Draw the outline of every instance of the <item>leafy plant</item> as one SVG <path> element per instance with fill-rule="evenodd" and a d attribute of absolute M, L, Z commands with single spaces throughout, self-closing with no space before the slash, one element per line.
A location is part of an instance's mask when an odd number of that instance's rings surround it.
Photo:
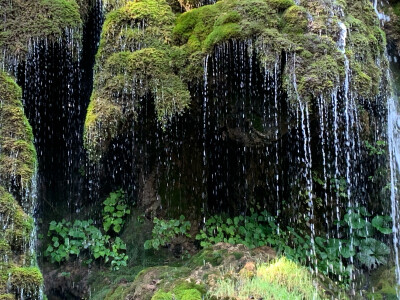
<path fill-rule="evenodd" d="M 265 245 L 269 242 L 274 243 L 271 238 L 272 237 L 273 229 L 277 228 L 274 218 L 272 217 L 265 211 L 260 214 L 256 214 L 253 210 L 251 216 L 237 216 L 233 218 L 227 218 L 225 219 L 221 216 L 216 215 L 209 218 L 206 222 L 204 227 L 196 237 L 197 240 L 199 240 L 202 247 L 208 247 L 219 242 L 224 242 L 232 244 L 243 244 L 250 248 L 253 248 Z"/>
<path fill-rule="evenodd" d="M 172 241 L 172 239 L 179 235 L 183 235 L 188 237 L 192 236 L 187 232 L 191 229 L 191 224 L 189 221 L 185 221 L 185 218 L 182 214 L 179 219 L 174 219 L 168 220 L 158 219 L 156 216 L 153 220 L 154 226 L 152 232 L 152 239 L 148 240 L 144 243 L 144 248 L 149 249 L 153 248 L 158 250 L 160 246 L 165 246 Z"/>
<path fill-rule="evenodd" d="M 80 256 L 83 251 L 90 257 L 85 261 L 88 264 L 97 259 L 103 259 L 105 263 L 110 262 L 112 269 L 117 270 L 122 266 L 126 266 L 128 256 L 125 254 L 126 250 L 126 244 L 118 237 L 112 237 L 106 233 L 112 229 L 114 233 L 119 233 L 125 221 L 124 218 L 131 212 L 127 207 L 125 195 L 122 189 L 112 193 L 103 203 L 103 228 L 105 233 L 95 226 L 93 220 L 75 220 L 73 223 L 63 220 L 59 222 L 54 221 L 50 222 L 48 236 L 51 241 L 45 251 L 44 255 L 49 257 L 52 263 L 65 261 L 69 259 L 71 255 Z"/>
<path fill-rule="evenodd" d="M 120 232 L 125 222 L 124 219 L 130 212 L 126 203 L 126 199 L 124 191 L 121 189 L 115 192 L 111 192 L 109 196 L 103 203 L 104 207 L 103 208 L 103 227 L 106 233 L 111 229 L 116 233 Z"/>
<path fill-rule="evenodd" d="M 129 257 L 125 254 L 126 246 L 119 237 L 113 239 L 108 235 L 103 235 L 99 229 L 93 225 L 93 220 L 82 221 L 77 220 L 73 223 L 63 220 L 60 222 L 52 221 L 49 228 L 48 235 L 52 240 L 45 251 L 44 255 L 49 257 L 52 263 L 65 261 L 69 259 L 71 255 L 75 255 L 77 258 L 82 252 L 86 252 L 91 256 L 85 263 L 91 263 L 95 259 L 103 258 L 106 263 L 110 261 L 112 268 L 117 269 L 122 266 L 126 266 L 126 262 Z"/>
<path fill-rule="evenodd" d="M 386 145 L 386 142 L 381 140 L 377 140 L 379 141 L 376 141 L 375 145 L 373 145 L 367 141 L 365 141 L 365 145 L 368 151 L 370 151 L 367 153 L 371 156 L 376 155 L 382 155 L 386 153 L 385 149 Z"/>
<path fill-rule="evenodd" d="M 195 238 L 200 241 L 202 247 L 207 247 L 219 242 L 225 242 L 233 244 L 243 244 L 250 248 L 266 245 L 271 246 L 291 260 L 309 265 L 312 269 L 317 269 L 324 274 L 333 277 L 344 283 L 348 283 L 354 268 L 352 262 L 356 262 L 368 268 L 372 268 L 385 263 L 390 250 L 386 244 L 374 238 L 376 233 L 391 234 L 391 218 L 387 216 L 375 216 L 370 223 L 371 216 L 365 207 L 354 207 L 348 209 L 342 220 L 337 223 L 346 238 L 339 238 L 311 237 L 309 233 L 290 227 L 282 228 L 278 226 L 275 218 L 264 211 L 258 214 L 253 211 L 247 216 L 238 216 L 234 218 L 224 218 L 220 216 L 214 216 L 208 219 L 203 228 Z M 339 193 L 344 192 L 342 183 L 335 182 Z"/>

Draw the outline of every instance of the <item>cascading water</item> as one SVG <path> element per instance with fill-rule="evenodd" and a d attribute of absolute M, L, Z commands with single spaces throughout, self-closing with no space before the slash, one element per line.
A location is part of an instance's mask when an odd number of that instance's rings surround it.
<path fill-rule="evenodd" d="M 400 273 L 399 250 L 399 220 L 400 212 L 399 210 L 398 183 L 400 172 L 400 116 L 398 108 L 398 98 L 394 92 L 388 99 L 388 139 L 390 166 L 390 186 L 391 208 L 391 214 L 393 222 L 393 235 L 394 257 L 396 269 L 397 286 L 400 286 Z M 399 290 L 397 287 L 397 293 L 399 298 Z"/>

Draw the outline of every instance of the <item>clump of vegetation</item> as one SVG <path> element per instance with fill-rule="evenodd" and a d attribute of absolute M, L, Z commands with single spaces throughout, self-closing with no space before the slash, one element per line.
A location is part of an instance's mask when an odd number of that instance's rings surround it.
<path fill-rule="evenodd" d="M 83 251 L 90 257 L 85 261 L 88 264 L 92 263 L 93 259 L 103 259 L 104 263 L 110 263 L 112 269 L 117 270 L 121 267 L 126 265 L 128 257 L 125 253 L 126 249 L 126 244 L 122 241 L 120 237 L 111 237 L 110 235 L 104 234 L 94 224 L 93 220 L 89 219 L 84 221 L 76 220 L 73 223 L 63 220 L 59 222 L 52 221 L 49 227 L 48 236 L 51 241 L 44 254 L 49 257 L 52 263 L 65 261 L 69 259 L 71 255 L 80 256 Z M 110 196 L 103 202 L 104 206 L 103 211 L 103 227 L 106 233 L 112 229 L 114 233 L 118 234 L 125 222 L 123 218 L 131 212 L 127 208 L 124 192 L 119 190 L 110 194 Z"/>
<path fill-rule="evenodd" d="M 149 249 L 153 248 L 157 250 L 161 247 L 168 245 L 173 239 L 180 235 L 188 237 L 192 236 L 188 233 L 191 227 L 191 223 L 189 221 L 185 221 L 185 218 L 182 214 L 179 219 L 163 220 L 156 217 L 153 220 L 154 226 L 152 232 L 152 239 L 146 241 L 144 245 L 144 249 Z"/>
<path fill-rule="evenodd" d="M 67 28 L 81 28 L 80 8 L 75 0 L 33 0 L 28 2 L 22 1 L 13 1 L 1 0 L 0 2 L 2 21 L 0 27 L 0 49 L 6 49 L 9 55 L 18 56 L 22 57 L 27 53 L 28 43 L 31 39 L 42 38 L 57 38 L 63 36 Z M 79 37 L 78 33 L 75 38 Z"/>
<path fill-rule="evenodd" d="M 258 299 L 310 299 L 325 299 L 319 293 L 313 282 L 311 275 L 308 270 L 283 257 L 271 262 L 259 265 L 252 276 L 241 276 L 240 273 L 229 277 L 225 279 L 218 280 L 216 285 L 209 291 L 208 295 L 213 299 L 247 299 L 251 298 Z"/>
<path fill-rule="evenodd" d="M 32 129 L 24 113 L 21 99 L 22 95 L 21 88 L 12 79 L 3 72 L 0 72 L 0 95 L 2 100 L 2 104 L 0 108 L 0 178 L 7 186 L 13 184 L 16 189 L 30 188 L 31 180 L 36 170 L 36 152 L 33 143 L 33 136 Z"/>
<path fill-rule="evenodd" d="M 243 244 L 250 248 L 267 245 L 271 246 L 291 260 L 304 264 L 308 264 L 312 269 L 317 269 L 325 275 L 330 276 L 346 284 L 350 281 L 354 267 L 353 262 L 370 269 L 386 264 L 391 249 L 384 243 L 376 239 L 375 236 L 388 234 L 392 233 L 391 224 L 391 218 L 387 216 L 371 216 L 364 207 L 350 207 L 338 225 L 343 233 L 344 238 L 327 238 L 319 236 L 313 237 L 308 233 L 299 229 L 278 227 L 276 219 L 265 211 L 260 214 L 254 212 L 248 216 L 238 216 L 232 219 L 216 216 L 210 217 L 196 238 L 201 242 L 201 246 L 206 247 L 221 242 L 236 244 Z"/>
<path fill-rule="evenodd" d="M 121 189 L 115 192 L 111 192 L 109 196 L 103 203 L 104 207 L 103 208 L 103 228 L 105 232 L 109 232 L 111 228 L 113 232 L 118 234 L 123 226 L 125 222 L 125 217 L 130 214 L 130 210 L 128 208 L 124 191 Z"/>

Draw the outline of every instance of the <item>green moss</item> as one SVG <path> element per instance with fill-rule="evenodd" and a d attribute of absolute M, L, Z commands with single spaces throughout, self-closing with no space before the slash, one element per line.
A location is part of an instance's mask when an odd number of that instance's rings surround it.
<path fill-rule="evenodd" d="M 201 300 L 203 295 L 207 292 L 204 285 L 199 285 L 192 282 L 184 281 L 180 281 L 176 282 L 174 287 L 172 291 L 172 293 L 175 297 L 176 298 L 182 300 Z"/>
<path fill-rule="evenodd" d="M 268 4 L 272 7 L 278 10 L 282 11 L 288 8 L 293 5 L 295 5 L 295 2 L 292 0 L 267 0 Z"/>
<path fill-rule="evenodd" d="M 172 293 L 168 292 L 165 292 L 161 290 L 158 290 L 153 296 L 151 299 L 152 300 L 172 300 L 174 299 Z"/>
<path fill-rule="evenodd" d="M 217 266 L 221 264 L 223 261 L 227 252 L 227 250 L 223 249 L 225 250 L 216 251 L 210 248 L 211 249 L 204 249 L 195 255 L 189 260 L 188 265 L 193 267 L 202 266 L 208 263 L 209 263 L 213 266 Z"/>
<path fill-rule="evenodd" d="M 115 300 L 124 299 L 126 295 L 126 290 L 127 290 L 126 286 L 120 285 L 122 286 L 118 286 L 114 291 L 110 291 L 105 298 L 109 300 Z"/>
<path fill-rule="evenodd" d="M 321 95 L 328 96 L 344 82 L 345 57 L 338 49 L 337 42 L 340 30 L 339 22 L 346 24 L 349 32 L 346 42 L 346 55 L 350 63 L 351 73 L 350 90 L 355 97 L 370 98 L 378 94 L 381 85 L 382 69 L 386 62 L 384 55 L 386 40 L 370 1 L 334 1 L 333 6 L 344 13 L 345 17 L 331 16 L 329 7 L 321 0 L 304 1 L 297 5 L 291 0 L 220 0 L 214 4 L 195 8 L 195 1 L 180 1 L 181 5 L 188 8 L 187 12 L 175 16 L 165 0 L 139 0 L 129 2 L 108 14 L 103 29 L 96 67 L 95 86 L 85 125 L 85 145 L 92 159 L 98 159 L 107 148 L 112 139 L 129 129 L 127 125 L 135 121 L 140 102 L 154 101 L 159 122 L 163 127 L 177 114 L 181 113 L 190 106 L 190 98 L 187 85 L 200 82 L 204 73 L 203 64 L 206 57 L 214 52 L 216 47 L 231 40 L 251 41 L 250 51 L 254 49 L 261 66 L 271 72 L 276 66 L 276 62 L 286 55 L 287 61 L 282 75 L 284 79 L 283 86 L 291 100 L 311 101 Z"/>
<path fill-rule="evenodd" d="M 14 300 L 16 299 L 14 295 L 10 294 L 3 294 L 1 295 L 0 293 L 0 300 Z"/>
<path fill-rule="evenodd" d="M 195 284 L 191 282 L 182 281 L 175 282 L 173 287 L 170 291 L 166 291 L 161 289 L 156 292 L 151 299 L 152 300 L 201 300 L 206 291 L 204 286 Z"/>
<path fill-rule="evenodd" d="M 39 296 L 39 290 L 43 283 L 43 277 L 40 271 L 37 267 L 15 267 L 11 269 L 10 282 L 12 289 L 19 290 L 24 289 L 24 295 Z"/>
<path fill-rule="evenodd" d="M 0 0 L 0 7 L 2 7 L 2 19 L 6 20 L 0 24 L 0 48 L 6 48 L 9 54 L 16 55 L 25 55 L 28 43 L 31 38 L 55 38 L 63 35 L 66 28 L 80 28 L 81 22 L 79 8 L 75 0 L 33 0 L 28 2 L 24 1 L 14 1 Z"/>
<path fill-rule="evenodd" d="M 145 47 L 156 47 L 161 46 L 170 40 L 171 32 L 175 17 L 165 0 L 142 0 L 140 1 L 133 1 L 129 2 L 124 6 L 107 14 L 103 27 L 97 59 L 98 65 L 102 59 L 114 53 L 117 48 L 121 51 L 128 50 L 133 51 L 139 49 L 139 44 Z"/>
<path fill-rule="evenodd" d="M 188 107 L 190 96 L 186 84 L 176 72 L 184 58 L 180 49 L 169 44 L 171 37 L 173 23 L 175 18 L 166 1 L 162 0 L 144 0 L 140 1 L 129 2 L 123 7 L 108 14 L 102 32 L 102 39 L 97 57 L 97 70 L 94 90 L 88 110 L 85 125 L 85 145 L 89 152 L 90 157 L 94 160 L 98 160 L 111 140 L 123 131 L 131 129 L 129 124 L 136 118 L 141 100 L 154 101 L 156 113 L 159 123 L 164 125 L 176 114 L 180 114 Z M 114 49 L 120 49 L 119 53 Z"/>
<path fill-rule="evenodd" d="M 385 267 L 382 267 L 371 273 L 371 277 L 372 283 L 370 291 L 367 298 L 370 299 L 386 299 L 393 300 L 397 299 L 396 286 L 397 285 L 396 280 L 395 269 L 394 267 L 389 269 Z"/>
<path fill-rule="evenodd" d="M 6 251 L 10 249 L 17 253 L 23 252 L 29 243 L 33 227 L 33 219 L 26 214 L 11 194 L 7 193 L 4 188 L 0 186 L 0 224 L 3 229 L 0 233 L 0 241 L 2 241 L 1 246 L 2 251 Z"/>
<path fill-rule="evenodd" d="M 0 147 L 1 151 L 0 158 L 0 178 L 9 184 L 13 181 L 19 188 L 23 187 L 25 188 L 30 186 L 30 181 L 36 170 L 36 152 L 33 143 L 33 138 L 32 129 L 24 113 L 21 100 L 22 96 L 20 87 L 8 76 L 4 73 L 0 71 L 0 96 L 2 100 L 2 105 L 0 108 Z M 18 180 L 15 182 L 15 177 Z"/>
<path fill-rule="evenodd" d="M 241 36 L 241 28 L 238 24 L 234 23 L 228 23 L 219 26 L 215 26 L 213 31 L 208 36 L 204 42 L 204 45 L 205 49 L 212 49 L 213 46 L 221 42 L 226 41 L 230 39 L 240 38 Z"/>
<path fill-rule="evenodd" d="M 286 10 L 283 16 L 284 27 L 283 31 L 289 33 L 301 34 L 306 32 L 308 25 L 307 12 L 305 8 L 300 6 L 294 5 L 292 6 Z"/>
<path fill-rule="evenodd" d="M 304 71 L 304 75 L 300 78 L 298 86 L 298 92 L 303 95 L 309 94 L 310 95 L 317 95 L 332 90 L 339 83 L 340 79 L 343 74 L 340 73 L 343 69 L 333 57 L 329 55 L 325 55 L 313 60 L 313 62 L 307 66 Z"/>

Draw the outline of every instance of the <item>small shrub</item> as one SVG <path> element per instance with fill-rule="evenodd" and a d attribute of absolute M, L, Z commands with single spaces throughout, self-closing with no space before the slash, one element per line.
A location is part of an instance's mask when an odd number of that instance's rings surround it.
<path fill-rule="evenodd" d="M 312 238 L 310 234 L 300 229 L 278 227 L 276 219 L 265 211 L 259 214 L 252 211 L 250 215 L 231 218 L 224 218 L 220 216 L 214 216 L 208 219 L 203 228 L 195 238 L 200 241 L 202 247 L 208 247 L 219 242 L 224 242 L 232 244 L 243 244 L 250 248 L 266 245 L 270 246 L 293 261 L 308 265 L 313 269 L 317 269 L 324 274 L 340 281 L 346 285 L 350 282 L 355 263 L 372 269 L 387 262 L 387 258 L 390 253 L 390 248 L 384 243 L 374 238 L 378 234 L 388 234 L 392 233 L 390 216 L 378 216 L 372 217 L 367 211 L 365 207 L 353 207 L 348 209 L 342 220 L 338 222 L 339 227 L 345 238 L 327 238 L 319 236 Z"/>
<path fill-rule="evenodd" d="M 103 227 L 105 232 L 109 232 L 111 228 L 116 234 L 120 232 L 125 222 L 124 218 L 131 213 L 128 208 L 126 202 L 125 192 L 121 189 L 115 192 L 111 192 L 109 196 L 103 203 L 104 207 L 103 208 Z"/>
<path fill-rule="evenodd" d="M 110 262 L 112 268 L 117 270 L 122 266 L 126 266 L 126 262 L 129 257 L 125 254 L 126 246 L 118 236 L 114 240 L 108 235 L 104 235 L 98 228 L 94 226 L 92 220 L 83 221 L 77 220 L 73 223 L 63 220 L 60 222 L 52 221 L 50 224 L 48 235 L 51 239 L 51 241 L 44 253 L 44 255 L 49 257 L 52 263 L 65 261 L 69 259 L 71 255 L 75 255 L 77 258 L 84 250 L 88 253 L 90 257 L 85 263 L 91 263 L 95 259 L 103 258 L 105 263 Z"/>
<path fill-rule="evenodd" d="M 172 239 L 179 235 L 183 235 L 188 237 L 192 236 L 187 232 L 191 229 L 191 224 L 189 221 L 185 221 L 185 218 L 182 214 L 179 219 L 163 220 L 155 217 L 153 221 L 154 225 L 152 232 L 152 239 L 148 240 L 144 243 L 144 248 L 149 249 L 153 248 L 157 250 L 161 247 L 165 246 L 172 241 Z"/>
<path fill-rule="evenodd" d="M 79 256 L 83 251 L 90 256 L 86 261 L 88 264 L 97 259 L 103 259 L 105 263 L 110 262 L 112 269 L 117 270 L 121 267 L 126 265 L 128 257 L 125 253 L 126 251 L 126 244 L 118 237 L 112 237 L 107 234 L 103 234 L 100 229 L 93 225 L 93 220 L 75 220 L 73 223 L 63 220 L 59 222 L 54 221 L 50 222 L 48 234 L 51 241 L 44 253 L 45 256 L 50 257 L 51 263 L 67 261 L 71 255 Z M 103 202 L 103 228 L 106 233 L 112 229 L 112 233 L 119 233 L 124 225 L 126 215 L 130 214 L 130 210 L 127 207 L 125 193 L 121 190 L 110 193 L 109 197 Z"/>

